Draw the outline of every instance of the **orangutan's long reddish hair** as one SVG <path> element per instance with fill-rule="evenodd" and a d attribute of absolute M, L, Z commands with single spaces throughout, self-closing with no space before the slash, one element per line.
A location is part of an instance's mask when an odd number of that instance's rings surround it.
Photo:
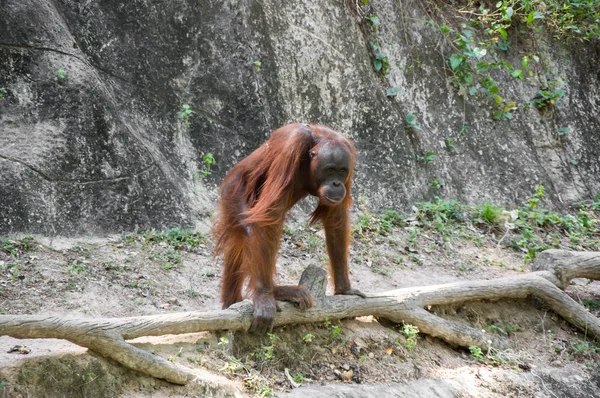
<path fill-rule="evenodd" d="M 248 277 L 255 307 L 253 328 L 262 331 L 270 329 L 275 311 L 275 300 L 285 300 L 295 302 L 302 309 L 312 306 L 312 296 L 301 286 L 275 286 L 273 282 L 276 258 L 280 243 L 285 215 L 294 204 L 309 194 L 319 197 L 319 204 L 311 215 L 311 222 L 322 221 L 325 229 L 327 245 L 336 294 L 363 294 L 351 288 L 348 276 L 348 250 L 350 239 L 349 209 L 352 203 L 350 192 L 355 156 L 354 144 L 346 138 L 328 127 L 317 125 L 292 124 L 276 130 L 268 141 L 232 168 L 225 178 L 221 186 L 220 212 L 212 230 L 216 240 L 216 253 L 224 255 L 224 266 L 221 296 L 224 308 L 242 300 L 242 287 Z"/>

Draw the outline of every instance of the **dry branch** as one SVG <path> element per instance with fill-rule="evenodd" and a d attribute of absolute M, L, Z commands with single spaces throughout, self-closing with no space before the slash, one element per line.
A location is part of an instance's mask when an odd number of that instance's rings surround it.
<path fill-rule="evenodd" d="M 472 281 L 433 286 L 402 289 L 371 295 L 367 298 L 352 296 L 325 296 L 326 272 L 317 267 L 308 267 L 300 282 L 310 288 L 315 298 L 315 306 L 307 311 L 300 311 L 290 304 L 281 305 L 282 311 L 276 314 L 275 326 L 290 324 L 308 323 L 370 315 L 417 326 L 420 331 L 458 346 L 501 347 L 508 343 L 504 340 L 484 333 L 476 329 L 441 318 L 428 311 L 432 306 L 452 304 L 481 300 L 522 299 L 533 295 L 544 301 L 552 310 L 589 335 L 600 336 L 600 320 L 592 315 L 560 289 L 565 287 L 570 279 L 580 277 L 600 279 L 600 253 L 585 253 L 548 250 L 540 255 L 534 266 L 535 272 L 518 276 L 485 281 Z M 131 369 L 178 384 L 184 384 L 192 380 L 219 389 L 224 385 L 216 378 L 169 362 L 130 345 L 126 340 L 144 336 L 227 330 L 247 330 L 252 322 L 253 304 L 247 300 L 224 310 L 205 312 L 192 312 L 112 319 L 82 319 L 51 316 L 0 316 L 0 334 L 20 338 L 61 338 L 90 349 Z"/>

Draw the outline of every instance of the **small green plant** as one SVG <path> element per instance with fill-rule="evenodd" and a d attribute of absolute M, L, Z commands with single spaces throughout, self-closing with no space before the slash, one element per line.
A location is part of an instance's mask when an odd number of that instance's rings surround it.
<path fill-rule="evenodd" d="M 13 257 L 18 257 L 18 256 L 31 250 L 33 246 L 34 238 L 31 236 L 26 236 L 21 239 L 0 239 L 0 251 L 3 251 L 9 254 Z"/>
<path fill-rule="evenodd" d="M 309 333 L 305 335 L 302 338 L 303 341 L 308 344 L 308 343 L 312 343 L 314 336 L 311 334 Z"/>
<path fill-rule="evenodd" d="M 374 58 L 373 65 L 376 71 L 381 73 L 382 75 L 387 76 L 388 73 L 389 75 L 389 68 L 390 66 L 388 58 L 386 54 L 382 53 L 376 53 Z"/>
<path fill-rule="evenodd" d="M 406 340 L 404 344 L 404 347 L 409 350 L 415 348 L 417 344 L 419 329 L 415 326 L 408 324 L 404 324 L 401 331 Z"/>
<path fill-rule="evenodd" d="M 7 94 L 7 92 L 6 88 L 2 87 L 0 87 L 0 100 L 3 100 Z"/>
<path fill-rule="evenodd" d="M 569 127 L 560 127 L 562 128 L 557 128 L 556 131 L 559 138 L 568 136 L 570 134 L 571 130 Z"/>
<path fill-rule="evenodd" d="M 390 232 L 393 226 L 402 226 L 404 223 L 404 218 L 397 211 L 389 209 L 385 209 L 383 216 L 379 217 L 380 231 L 387 233 Z"/>
<path fill-rule="evenodd" d="M 158 232 L 154 230 L 150 230 L 143 233 L 141 236 L 146 244 L 155 243 L 162 245 L 167 245 L 173 249 L 191 251 L 202 244 L 206 243 L 207 238 L 203 233 L 182 230 L 177 228 L 173 228 L 164 232 Z M 128 242 L 133 238 L 127 238 Z"/>
<path fill-rule="evenodd" d="M 545 192 L 544 194 L 545 187 L 542 185 L 536 185 L 535 189 L 536 191 L 534 195 L 527 199 L 527 206 L 532 209 L 534 209 L 538 208 L 540 202 L 545 196 Z"/>
<path fill-rule="evenodd" d="M 579 339 L 573 339 L 570 343 L 570 351 L 574 356 L 587 357 L 591 357 L 596 353 L 600 352 L 600 347 L 599 347 L 588 341 L 583 340 Z"/>
<path fill-rule="evenodd" d="M 368 211 L 364 206 L 362 206 L 363 214 L 359 215 L 358 222 L 353 225 L 352 233 L 367 241 L 373 236 L 378 235 L 387 235 L 391 230 L 393 226 L 398 226 L 403 225 L 404 219 L 397 211 L 388 209 L 384 213 L 383 215 L 377 216 Z"/>
<path fill-rule="evenodd" d="M 587 308 L 593 310 L 595 310 L 600 309 L 600 301 L 591 299 L 584 299 L 583 301 L 583 305 Z"/>
<path fill-rule="evenodd" d="M 410 113 L 408 113 L 405 117 L 405 121 L 406 123 L 405 128 L 408 129 L 418 130 L 422 130 L 422 129 L 416 118 L 414 114 Z"/>
<path fill-rule="evenodd" d="M 64 82 L 67 78 L 67 73 L 64 69 L 60 69 L 56 71 L 56 74 L 54 78 L 55 84 L 57 86 L 58 86 L 64 83 Z"/>
<path fill-rule="evenodd" d="M 189 128 L 191 124 L 190 120 L 191 116 L 195 113 L 191 108 L 189 104 L 182 104 L 181 110 L 178 115 L 179 119 L 184 123 L 185 128 Z"/>
<path fill-rule="evenodd" d="M 380 24 L 380 20 L 378 16 L 374 14 L 367 14 L 369 15 L 364 15 L 363 18 L 368 21 L 368 22 L 375 31 Z"/>
<path fill-rule="evenodd" d="M 163 266 L 165 270 L 170 270 L 178 266 L 178 265 L 182 263 L 182 259 L 180 254 L 179 252 L 172 249 L 169 249 L 165 254 L 159 255 L 159 259 L 163 261 Z"/>
<path fill-rule="evenodd" d="M 521 331 L 521 326 L 517 324 L 506 324 L 505 327 L 506 332 L 508 335 L 512 335 L 513 334 Z"/>
<path fill-rule="evenodd" d="M 261 69 L 261 62 L 259 61 L 255 61 L 251 64 L 253 64 L 254 70 L 257 73 L 259 73 Z"/>
<path fill-rule="evenodd" d="M 328 329 L 329 333 L 329 336 L 333 339 L 338 338 L 341 334 L 341 330 L 340 326 L 336 325 L 330 325 Z"/>
<path fill-rule="evenodd" d="M 85 272 L 86 266 L 84 262 L 78 262 L 77 260 L 73 260 L 71 266 L 68 271 L 71 273 L 81 274 Z"/>
<path fill-rule="evenodd" d="M 378 41 L 373 41 L 375 42 L 370 42 L 371 47 L 374 55 L 373 64 L 374 69 L 382 75 L 386 77 L 389 73 L 390 64 L 387 55 L 383 51 Z"/>
<path fill-rule="evenodd" d="M 504 329 L 497 325 L 493 324 L 489 325 L 488 325 L 486 329 L 489 331 L 494 332 L 498 334 L 505 335 L 507 335 L 507 333 Z"/>
<path fill-rule="evenodd" d="M 300 384 L 304 382 L 305 378 L 301 373 L 297 373 L 292 375 L 293 380 L 297 383 Z"/>
<path fill-rule="evenodd" d="M 565 90 L 562 88 L 564 84 L 560 79 L 556 80 L 549 80 L 547 83 L 547 87 L 542 89 L 538 90 L 537 96 L 531 102 L 539 109 L 550 106 L 554 105 L 559 99 L 565 95 Z"/>
<path fill-rule="evenodd" d="M 426 225 L 431 225 L 435 227 L 439 230 L 443 229 L 445 225 L 451 222 L 460 222 L 465 220 L 464 209 L 460 203 L 454 200 L 444 200 L 436 196 L 432 202 L 420 202 L 416 204 L 417 210 L 416 217 Z"/>
<path fill-rule="evenodd" d="M 485 202 L 477 207 L 476 212 L 481 221 L 490 227 L 495 227 L 501 224 L 502 220 L 503 211 L 505 211 L 500 207 L 495 205 L 490 202 Z"/>
<path fill-rule="evenodd" d="M 498 95 L 493 95 L 494 101 L 492 115 L 492 119 L 496 121 L 505 120 L 512 120 L 513 116 L 512 112 L 517 109 L 517 104 L 513 101 L 509 101 Z"/>
<path fill-rule="evenodd" d="M 387 98 L 388 97 L 395 98 L 399 95 L 402 95 L 404 92 L 404 90 L 398 87 L 388 87 L 386 91 Z"/>
<path fill-rule="evenodd" d="M 94 381 L 97 377 L 93 372 L 89 372 L 86 374 L 81 375 L 81 377 L 82 381 L 86 383 L 90 383 Z"/>
<path fill-rule="evenodd" d="M 224 364 L 219 370 L 219 371 L 224 372 L 231 375 L 234 375 L 244 370 L 244 366 L 240 361 L 235 358 L 229 358 L 229 361 Z"/>
<path fill-rule="evenodd" d="M 474 346 L 469 346 L 469 348 L 470 354 L 472 358 L 478 361 L 482 361 L 484 360 L 484 356 L 483 352 L 480 347 Z"/>
<path fill-rule="evenodd" d="M 434 161 L 438 156 L 438 154 L 434 152 L 427 152 L 421 155 L 416 155 L 417 162 L 418 161 L 427 164 L 428 164 Z"/>
<path fill-rule="evenodd" d="M 272 333 L 267 333 L 269 340 L 270 345 L 266 345 L 262 347 L 262 352 L 259 354 L 257 354 L 257 357 L 266 362 L 271 361 L 274 357 L 275 343 L 277 339 L 276 335 Z"/>
<path fill-rule="evenodd" d="M 445 185 L 445 180 L 441 178 L 437 178 L 439 179 L 436 179 L 429 184 L 429 186 L 434 192 L 438 193 Z"/>
<path fill-rule="evenodd" d="M 274 393 L 273 388 L 266 385 L 263 385 L 258 388 L 257 392 L 259 395 L 259 397 L 264 398 L 273 396 Z"/>
<path fill-rule="evenodd" d="M 379 221 L 377 217 L 373 214 L 362 204 L 362 213 L 358 217 L 358 221 L 353 225 L 352 232 L 365 240 L 369 240 L 370 236 L 377 234 L 379 230 Z"/>
<path fill-rule="evenodd" d="M 210 175 L 212 166 L 216 163 L 214 157 L 212 153 L 206 153 L 202 158 L 202 166 L 200 170 L 200 179 L 203 179 Z"/>

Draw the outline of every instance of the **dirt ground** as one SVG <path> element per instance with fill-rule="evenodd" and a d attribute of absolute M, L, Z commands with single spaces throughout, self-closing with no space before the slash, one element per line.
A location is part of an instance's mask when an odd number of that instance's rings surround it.
<path fill-rule="evenodd" d="M 512 348 L 479 353 L 454 347 L 405 327 L 369 317 L 278 328 L 269 337 L 243 333 L 199 334 L 140 339 L 135 344 L 169 360 L 228 379 L 250 396 L 318 396 L 310 388 L 355 386 L 338 396 L 407 396 L 538 397 L 589 396 L 600 390 L 600 344 L 569 325 L 533 298 L 517 302 L 478 302 L 451 308 L 433 308 L 437 314 L 509 337 Z M 106 238 L 58 239 L 14 239 L 14 249 L 0 251 L 0 314 L 41 314 L 91 318 L 134 316 L 220 308 L 218 291 L 221 274 L 220 261 L 211 255 L 211 241 L 198 234 L 187 238 L 189 244 L 182 244 L 164 234 L 146 232 Z M 528 272 L 530 266 L 524 262 L 523 253 L 498 244 L 499 235 L 470 226 L 447 237 L 435 231 L 401 226 L 383 234 L 355 234 L 351 250 L 351 282 L 364 292 L 378 292 L 405 287 L 440 284 L 464 280 L 489 279 Z M 4 336 L 0 340 L 0 397 L 204 396 L 201 389 L 191 386 L 181 387 L 135 374 L 63 340 L 18 340 Z M 310 264 L 327 267 L 322 230 L 299 223 L 286 225 L 275 278 L 282 284 L 296 284 L 303 270 Z M 600 281 L 574 280 L 567 292 L 599 316 Z M 17 345 L 26 346 L 30 353 L 7 352 Z M 441 383 L 431 390 L 417 392 L 429 383 Z"/>

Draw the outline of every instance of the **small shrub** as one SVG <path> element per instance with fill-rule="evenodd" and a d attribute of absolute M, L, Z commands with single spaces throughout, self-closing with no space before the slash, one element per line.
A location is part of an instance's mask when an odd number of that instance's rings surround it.
<path fill-rule="evenodd" d="M 404 343 L 404 347 L 407 349 L 412 349 L 416 347 L 417 343 L 418 336 L 419 330 L 417 327 L 409 324 L 404 324 L 402 328 L 402 333 L 405 338 L 406 338 L 406 342 Z"/>
<path fill-rule="evenodd" d="M 64 69 L 60 69 L 56 71 L 56 74 L 54 78 L 55 84 L 57 86 L 58 86 L 62 84 L 66 81 L 67 77 L 67 73 Z"/>
<path fill-rule="evenodd" d="M 191 110 L 191 108 L 189 104 L 182 104 L 182 106 L 181 110 L 178 115 L 179 119 L 184 123 L 185 128 L 189 128 L 191 124 L 190 120 L 191 116 L 195 112 Z"/>
<path fill-rule="evenodd" d="M 504 210 L 500 207 L 495 205 L 490 202 L 485 202 L 480 205 L 476 208 L 476 213 L 481 221 L 491 227 L 497 226 L 502 223 L 502 215 Z"/>
<path fill-rule="evenodd" d="M 469 348 L 470 354 L 472 358 L 478 361 L 483 361 L 484 359 L 483 351 L 479 347 L 475 346 L 469 346 Z"/>

